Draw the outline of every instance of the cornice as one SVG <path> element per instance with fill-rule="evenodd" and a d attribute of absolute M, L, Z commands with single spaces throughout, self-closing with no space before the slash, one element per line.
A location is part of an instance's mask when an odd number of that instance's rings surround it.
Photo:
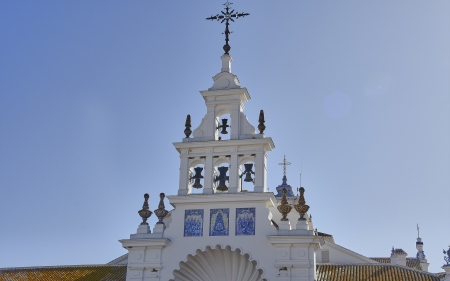
<path fill-rule="evenodd" d="M 171 205 L 174 207 L 177 205 L 201 204 L 224 203 L 238 203 L 243 202 L 247 203 L 256 202 L 264 202 L 269 207 L 274 207 L 277 201 L 273 193 L 274 192 L 242 192 L 238 193 L 226 193 L 204 194 L 191 194 L 179 196 L 175 195 L 167 196 Z"/>
<path fill-rule="evenodd" d="M 257 146 L 264 145 L 266 151 L 271 151 L 275 146 L 271 137 L 266 137 L 264 138 L 247 139 L 235 140 L 209 141 L 203 142 L 174 142 L 173 144 L 179 153 L 182 149 L 199 148 L 206 148 L 204 149 L 211 148 L 234 148 L 237 146 Z"/>

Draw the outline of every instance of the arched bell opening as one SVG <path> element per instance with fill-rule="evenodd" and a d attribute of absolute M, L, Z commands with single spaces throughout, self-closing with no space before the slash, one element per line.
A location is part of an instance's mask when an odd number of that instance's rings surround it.
<path fill-rule="evenodd" d="M 224 114 L 216 118 L 217 139 L 218 140 L 229 140 L 231 132 L 230 131 L 230 114 Z"/>
<path fill-rule="evenodd" d="M 214 248 L 206 247 L 205 251 L 197 250 L 195 255 L 188 255 L 186 260 L 179 263 L 179 269 L 173 271 L 174 279 L 169 281 L 207 281 L 211 280 L 220 281 L 227 281 L 231 280 L 236 281 L 268 281 L 262 277 L 264 273 L 262 269 L 259 269 L 257 261 L 251 259 L 250 255 L 246 253 L 242 253 L 240 249 L 232 250 L 230 246 L 223 248 L 219 245 Z"/>
<path fill-rule="evenodd" d="M 215 163 L 214 167 L 213 184 L 214 192 L 227 192 L 229 187 L 229 177 L 230 167 L 229 158 L 219 158 Z"/>
<path fill-rule="evenodd" d="M 241 192 L 252 191 L 254 190 L 255 179 L 254 166 L 254 162 L 247 162 L 240 166 L 239 171 L 240 183 L 240 187 L 239 191 Z"/>
<path fill-rule="evenodd" d="M 204 181 L 205 165 L 203 160 L 195 159 L 190 163 L 189 173 L 188 192 L 189 194 L 202 193 L 202 189 L 204 188 Z"/>
<path fill-rule="evenodd" d="M 239 173 L 239 189 L 238 187 L 239 192 L 243 192 L 252 191 L 254 190 L 255 178 L 255 163 L 254 156 L 242 156 L 240 157 L 238 173 Z"/>

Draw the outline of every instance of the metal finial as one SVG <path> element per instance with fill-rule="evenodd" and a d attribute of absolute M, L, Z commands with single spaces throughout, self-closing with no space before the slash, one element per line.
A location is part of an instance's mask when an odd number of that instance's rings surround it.
<path fill-rule="evenodd" d="M 160 193 L 160 203 L 159 201 L 158 209 L 154 210 L 155 215 L 157 216 L 159 221 L 158 220 L 157 224 L 164 224 L 164 222 L 162 221 L 164 218 L 168 213 L 167 209 L 166 211 L 165 208 L 164 201 L 165 195 L 164 193 Z"/>
<path fill-rule="evenodd" d="M 445 256 L 444 255 L 444 260 L 445 260 L 447 266 L 449 266 L 450 264 L 450 246 L 449 244 L 449 249 L 446 251 L 444 248 L 443 252 Z"/>
<path fill-rule="evenodd" d="M 265 123 L 264 112 L 263 110 L 260 110 L 259 118 L 258 123 L 259 121 L 258 129 L 260 132 L 260 134 L 263 134 L 265 129 L 266 129 L 266 126 L 263 124 Z"/>
<path fill-rule="evenodd" d="M 291 163 L 286 161 L 286 157 L 284 154 L 284 159 L 282 163 L 280 163 L 278 164 L 283 166 L 283 176 L 286 177 L 286 166 L 291 165 Z"/>
<path fill-rule="evenodd" d="M 287 214 L 291 211 L 292 208 L 288 203 L 286 195 L 287 193 L 287 189 L 285 188 L 282 189 L 282 194 L 281 205 L 280 205 L 277 207 L 278 211 L 282 214 L 282 218 L 281 221 L 288 221 L 287 217 L 286 219 Z"/>
<path fill-rule="evenodd" d="M 300 215 L 299 221 L 300 220 L 305 220 L 304 216 L 310 208 L 306 203 L 304 196 L 305 189 L 302 187 L 300 187 L 299 192 L 300 190 L 300 195 L 299 199 L 298 204 L 294 206 L 296 210 Z"/>
<path fill-rule="evenodd" d="M 190 128 L 191 128 L 191 116 L 188 114 L 186 118 L 185 127 L 184 134 L 185 132 L 186 138 L 189 138 L 192 132 Z"/>
<path fill-rule="evenodd" d="M 249 15 L 249 13 L 242 13 L 234 12 L 234 10 L 230 11 L 230 7 L 232 3 L 227 0 L 228 1 L 224 4 L 225 8 L 225 11 L 221 11 L 221 15 L 219 14 L 218 14 L 205 19 L 210 20 L 217 20 L 217 21 L 221 20 L 220 24 L 221 23 L 225 22 L 225 30 L 223 34 L 225 34 L 225 40 L 226 44 L 223 47 L 225 54 L 228 54 L 231 48 L 229 44 L 229 34 L 231 33 L 229 30 L 229 21 L 235 22 L 233 18 L 238 19 L 239 17 L 243 17 Z"/>
<path fill-rule="evenodd" d="M 147 194 L 144 194 L 145 201 L 144 202 L 142 209 L 138 211 L 138 213 L 141 217 L 143 221 L 141 224 L 142 225 L 148 225 L 147 220 L 152 214 L 152 211 L 149 210 L 149 203 L 148 205 L 149 194 L 145 193 Z"/>

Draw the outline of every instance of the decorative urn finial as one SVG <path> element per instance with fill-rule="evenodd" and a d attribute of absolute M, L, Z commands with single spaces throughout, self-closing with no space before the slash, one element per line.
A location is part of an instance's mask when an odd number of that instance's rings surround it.
<path fill-rule="evenodd" d="M 141 217 L 143 221 L 141 224 L 142 225 L 148 225 L 147 220 L 152 214 L 152 211 L 149 210 L 149 206 L 148 202 L 149 196 L 146 192 L 146 194 L 144 194 L 145 201 L 144 202 L 142 209 L 138 211 L 138 213 Z"/>
<path fill-rule="evenodd" d="M 300 215 L 299 221 L 300 220 L 305 220 L 304 216 L 310 208 L 306 203 L 304 196 L 305 189 L 302 187 L 300 187 L 299 192 L 300 190 L 300 195 L 299 199 L 298 204 L 294 206 L 296 210 Z"/>
<path fill-rule="evenodd" d="M 167 209 L 166 211 L 165 208 L 164 201 L 165 195 L 164 193 L 160 193 L 160 201 L 158 207 L 158 209 L 154 210 L 155 215 L 157 216 L 159 220 L 157 223 L 158 224 L 164 224 L 163 219 L 168 213 Z"/>
<path fill-rule="evenodd" d="M 264 130 L 266 129 L 266 125 L 263 124 L 267 121 L 265 120 L 264 119 L 264 110 L 261 109 L 259 112 L 259 116 L 258 123 L 259 121 L 258 129 L 260 134 L 264 134 Z"/>
<path fill-rule="evenodd" d="M 282 218 L 281 221 L 288 221 L 287 217 L 286 219 L 287 214 L 291 211 L 292 207 L 288 204 L 287 197 L 286 199 L 287 189 L 285 188 L 283 188 L 282 193 L 281 205 L 280 205 L 277 207 L 278 211 L 282 214 Z"/>
<path fill-rule="evenodd" d="M 449 244 L 449 248 L 446 252 L 445 248 L 443 251 L 444 255 L 447 255 L 443 257 L 445 258 L 444 259 L 446 263 L 444 266 L 450 266 L 450 246 Z"/>
<path fill-rule="evenodd" d="M 190 128 L 191 128 L 191 116 L 188 114 L 186 118 L 185 127 L 184 134 L 185 132 L 186 138 L 189 138 L 192 132 Z"/>

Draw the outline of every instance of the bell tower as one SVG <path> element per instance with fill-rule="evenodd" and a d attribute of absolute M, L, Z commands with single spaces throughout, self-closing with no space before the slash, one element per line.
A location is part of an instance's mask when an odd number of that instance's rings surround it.
<path fill-rule="evenodd" d="M 194 188 L 201 189 L 203 194 L 210 194 L 222 192 L 234 193 L 243 192 L 267 192 L 266 179 L 266 169 L 267 153 L 275 147 L 271 138 L 264 135 L 265 126 L 264 111 L 260 111 L 258 128 L 259 134 L 249 122 L 244 112 L 246 102 L 250 100 L 250 96 L 246 88 L 239 85 L 239 81 L 236 75 L 232 74 L 231 69 L 232 58 L 227 52 L 221 56 L 222 63 L 221 71 L 212 78 L 214 82 L 211 88 L 200 92 L 205 102 L 206 108 L 206 113 L 198 127 L 191 131 L 190 115 L 187 116 L 185 133 L 186 137 L 180 142 L 173 143 L 180 155 L 180 177 L 178 195 L 185 195 L 192 194 Z M 253 182 L 254 190 L 243 190 L 242 182 Z M 230 139 L 224 139 L 228 134 Z M 229 120 L 225 116 L 229 116 Z"/>

